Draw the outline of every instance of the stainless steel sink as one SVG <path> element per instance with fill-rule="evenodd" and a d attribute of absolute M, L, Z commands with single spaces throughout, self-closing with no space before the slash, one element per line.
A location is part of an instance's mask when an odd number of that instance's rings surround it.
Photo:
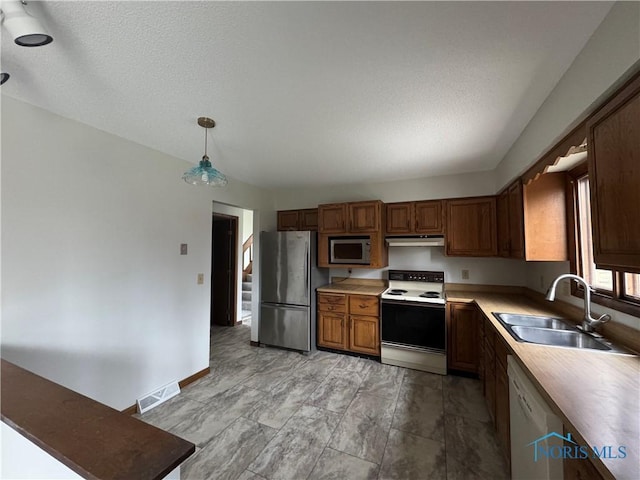
<path fill-rule="evenodd" d="M 513 337 L 515 341 L 562 347 L 598 350 L 608 352 L 625 352 L 618 349 L 602 338 L 584 332 L 569 323 L 557 318 L 542 316 L 493 312 L 494 315 Z"/>
<path fill-rule="evenodd" d="M 582 348 L 609 351 L 611 348 L 587 334 L 577 330 L 572 331 L 530 327 L 524 326 L 512 326 L 511 331 L 523 341 L 531 343 L 577 348 Z"/>
<path fill-rule="evenodd" d="M 512 326 L 521 326 L 543 328 L 558 330 L 574 330 L 575 327 L 559 319 L 551 317 L 503 313 L 494 313 L 495 316 L 504 324 Z"/>

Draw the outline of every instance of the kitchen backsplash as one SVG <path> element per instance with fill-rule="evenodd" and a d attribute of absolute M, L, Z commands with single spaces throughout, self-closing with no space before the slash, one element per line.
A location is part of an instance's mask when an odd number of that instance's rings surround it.
<path fill-rule="evenodd" d="M 525 286 L 527 277 L 526 272 L 526 261 L 497 258 L 448 257 L 444 255 L 444 247 L 389 247 L 389 267 L 382 269 L 353 269 L 351 276 L 355 278 L 387 278 L 386 270 L 394 269 L 445 271 L 445 283 L 459 283 Z M 344 268 L 331 268 L 331 277 L 348 277 L 348 270 Z M 463 279 L 462 270 L 468 270 L 468 279 Z"/>

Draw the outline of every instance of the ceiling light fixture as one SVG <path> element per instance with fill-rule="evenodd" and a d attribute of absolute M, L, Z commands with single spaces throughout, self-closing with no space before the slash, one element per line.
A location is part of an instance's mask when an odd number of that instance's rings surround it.
<path fill-rule="evenodd" d="M 189 184 L 198 185 L 223 186 L 227 185 L 228 182 L 226 176 L 212 166 L 207 155 L 207 130 L 213 128 L 215 125 L 215 121 L 207 117 L 200 117 L 198 120 L 198 124 L 205 129 L 205 153 L 198 166 L 192 168 L 185 173 L 182 178 Z"/>
<path fill-rule="evenodd" d="M 53 37 L 46 33 L 44 28 L 38 19 L 27 13 L 24 7 L 27 2 L 24 0 L 3 0 L 1 3 L 1 9 L 3 20 L 3 24 L 14 40 L 17 45 L 28 47 L 34 47 L 46 45 L 53 41 Z"/>
<path fill-rule="evenodd" d="M 3 73 L 0 73 L 0 85 L 2 85 L 10 78 L 10 74 L 5 72 L 1 72 Z"/>

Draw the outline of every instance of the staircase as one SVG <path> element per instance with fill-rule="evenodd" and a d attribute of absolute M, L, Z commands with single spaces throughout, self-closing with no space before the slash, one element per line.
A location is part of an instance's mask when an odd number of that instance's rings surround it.
<path fill-rule="evenodd" d="M 252 293 L 252 274 L 246 274 L 243 276 L 242 289 L 242 303 L 243 317 L 246 310 L 250 313 L 251 309 Z"/>
<path fill-rule="evenodd" d="M 242 310 L 241 319 L 243 323 L 249 324 L 251 320 L 252 296 L 252 273 L 253 251 L 253 234 L 243 243 L 243 271 L 242 294 Z"/>

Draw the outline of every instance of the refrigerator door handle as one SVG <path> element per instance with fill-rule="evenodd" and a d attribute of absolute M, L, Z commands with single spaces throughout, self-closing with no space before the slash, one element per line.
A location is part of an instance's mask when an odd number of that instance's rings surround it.
<path fill-rule="evenodd" d="M 305 288 L 305 295 L 308 300 L 309 280 L 309 246 L 308 242 L 305 242 L 305 257 L 304 266 Z"/>

